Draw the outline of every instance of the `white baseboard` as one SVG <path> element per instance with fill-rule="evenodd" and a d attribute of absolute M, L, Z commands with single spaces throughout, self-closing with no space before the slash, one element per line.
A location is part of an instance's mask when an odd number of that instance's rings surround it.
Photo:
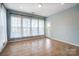
<path fill-rule="evenodd" d="M 2 49 L 0 49 L 0 54 L 2 51 Z"/>
<path fill-rule="evenodd" d="M 4 46 L 1 47 L 3 48 L 0 48 L 0 54 L 6 46 L 7 44 L 7 43 L 6 41 Z"/>
<path fill-rule="evenodd" d="M 0 54 L 2 52 L 3 48 L 2 46 L 0 49 Z"/>
<path fill-rule="evenodd" d="M 55 40 L 66 43 L 72 45 L 79 47 L 79 45 L 78 44 L 74 44 L 74 43 L 62 40 L 61 40 L 57 38 L 53 38 L 47 37 L 47 38 Z"/>

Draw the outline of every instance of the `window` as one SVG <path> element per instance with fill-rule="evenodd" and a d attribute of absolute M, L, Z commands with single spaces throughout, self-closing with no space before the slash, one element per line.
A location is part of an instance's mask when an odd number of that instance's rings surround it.
<path fill-rule="evenodd" d="M 15 38 L 20 37 L 22 36 L 21 31 L 22 31 L 21 28 L 22 30 L 21 25 L 21 16 L 17 15 L 11 15 L 11 38 L 17 37 Z"/>
<path fill-rule="evenodd" d="M 21 18 L 23 19 L 23 24 L 22 22 L 23 26 L 23 37 L 31 36 L 30 30 L 31 32 L 30 28 L 31 26 L 30 22 L 30 18 L 26 17 Z"/>
<path fill-rule="evenodd" d="M 34 19 L 36 18 L 32 19 L 32 36 L 34 36 L 38 35 L 38 19 Z"/>
<path fill-rule="evenodd" d="M 19 15 L 11 14 L 11 27 L 10 38 L 19 38 L 33 36 L 44 35 L 44 19 L 32 18 L 34 17 L 30 18 L 32 17 L 23 16 Z"/>
<path fill-rule="evenodd" d="M 43 19 L 39 19 L 39 35 L 44 35 L 44 20 Z"/>

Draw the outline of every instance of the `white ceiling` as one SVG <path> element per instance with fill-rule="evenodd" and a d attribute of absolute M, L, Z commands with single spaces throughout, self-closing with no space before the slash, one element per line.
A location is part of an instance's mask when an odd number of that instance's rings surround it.
<path fill-rule="evenodd" d="M 43 3 L 43 6 L 40 8 L 38 8 L 38 3 L 5 3 L 5 5 L 8 9 L 12 9 L 13 10 L 25 12 L 29 13 L 33 13 L 38 15 L 45 16 L 47 17 L 51 15 L 59 12 L 65 10 L 74 6 L 78 4 L 76 3 L 67 3 L 63 4 L 57 3 Z"/>

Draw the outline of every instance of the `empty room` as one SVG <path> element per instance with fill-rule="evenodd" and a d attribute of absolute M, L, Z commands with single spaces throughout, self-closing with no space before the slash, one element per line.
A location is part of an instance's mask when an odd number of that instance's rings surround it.
<path fill-rule="evenodd" d="M 79 4 L 77 3 L 0 3 L 0 56 L 79 56 Z"/>

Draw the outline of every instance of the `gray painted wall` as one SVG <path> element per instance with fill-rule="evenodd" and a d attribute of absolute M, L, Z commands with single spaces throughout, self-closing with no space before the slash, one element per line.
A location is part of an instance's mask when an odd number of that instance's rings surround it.
<path fill-rule="evenodd" d="M 0 53 L 6 44 L 7 42 L 7 31 L 6 30 L 8 29 L 6 28 L 6 10 L 3 5 L 0 4 Z M 5 43 L 5 44 L 4 44 Z M 4 44 L 4 45 L 3 44 Z"/>
<path fill-rule="evenodd" d="M 79 46 L 79 5 L 78 5 L 74 7 L 64 11 L 58 13 L 50 16 L 46 19 L 46 36 L 53 39 L 56 38 L 58 40 L 62 41 L 69 42 L 78 46 Z"/>

